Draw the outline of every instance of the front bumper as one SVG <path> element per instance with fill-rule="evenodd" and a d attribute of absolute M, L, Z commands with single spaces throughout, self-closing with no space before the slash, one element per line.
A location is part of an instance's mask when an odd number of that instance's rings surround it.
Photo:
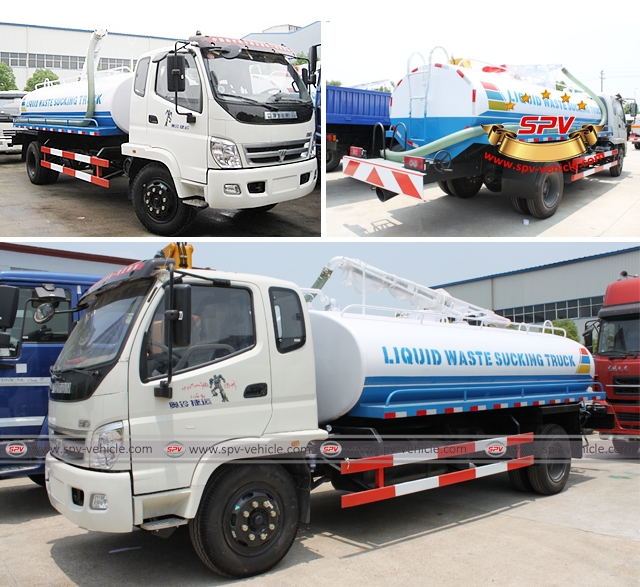
<path fill-rule="evenodd" d="M 69 465 L 53 457 L 49 454 L 46 459 L 45 472 L 46 486 L 51 504 L 60 513 L 79 526 L 88 530 L 106 532 L 125 533 L 133 531 L 133 505 L 130 472 L 103 472 L 83 469 Z M 108 510 L 94 510 L 90 508 L 92 494 L 103 494 L 107 496 Z"/>
<path fill-rule="evenodd" d="M 244 209 L 265 206 L 306 196 L 314 189 L 317 171 L 317 161 L 315 157 L 305 161 L 289 164 L 264 167 L 223 170 L 209 169 L 205 191 L 205 199 L 210 207 L 216 209 Z M 225 193 L 224 185 L 235 185 L 239 187 L 240 194 L 233 194 Z M 264 190 L 257 193 L 251 192 L 261 188 L 264 182 Z"/>

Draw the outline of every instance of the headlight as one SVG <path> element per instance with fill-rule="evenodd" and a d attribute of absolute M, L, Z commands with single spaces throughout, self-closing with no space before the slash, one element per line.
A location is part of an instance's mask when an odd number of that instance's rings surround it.
<path fill-rule="evenodd" d="M 237 146 L 231 141 L 212 137 L 210 146 L 212 155 L 217 164 L 222 168 L 229 169 L 242 167 L 242 163 L 238 151 Z"/>
<path fill-rule="evenodd" d="M 309 157 L 310 158 L 311 158 L 315 157 L 316 153 L 315 137 L 310 140 Z"/>
<path fill-rule="evenodd" d="M 89 460 L 89 466 L 94 469 L 110 470 L 117 460 L 120 453 L 123 452 L 123 442 L 124 428 L 122 420 L 99 427 L 93 434 L 91 441 Z"/>

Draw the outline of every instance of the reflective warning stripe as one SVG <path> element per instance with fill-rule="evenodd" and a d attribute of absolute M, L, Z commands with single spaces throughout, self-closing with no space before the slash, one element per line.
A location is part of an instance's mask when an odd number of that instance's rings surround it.
<path fill-rule="evenodd" d="M 40 148 L 43 153 L 61 157 L 64 158 L 79 161 L 96 166 L 108 168 L 110 164 L 108 160 L 72 152 L 44 146 Z"/>
<path fill-rule="evenodd" d="M 109 188 L 109 180 L 95 176 L 85 172 L 80 171 L 67 167 L 49 162 L 49 161 L 42 160 L 41 165 L 46 168 L 74 177 L 78 179 L 98 185 L 102 187 Z"/>
<path fill-rule="evenodd" d="M 418 172 L 406 169 L 401 164 L 387 161 L 358 159 L 346 156 L 342 159 L 343 173 L 358 180 L 398 194 L 402 194 L 419 199 L 423 199 L 423 174 Z"/>
<path fill-rule="evenodd" d="M 585 177 L 605 170 L 618 165 L 618 160 L 593 168 L 584 171 L 571 176 L 571 180 L 572 182 Z"/>

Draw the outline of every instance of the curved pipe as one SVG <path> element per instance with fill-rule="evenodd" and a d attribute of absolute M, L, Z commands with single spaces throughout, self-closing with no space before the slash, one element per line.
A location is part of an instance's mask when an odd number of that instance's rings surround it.
<path fill-rule="evenodd" d="M 88 49 L 86 62 L 87 84 L 87 108 L 85 118 L 81 123 L 82 127 L 91 123 L 95 113 L 95 76 L 96 66 L 95 62 L 99 52 L 99 47 L 100 43 L 107 34 L 106 30 L 94 30 Z"/>
<path fill-rule="evenodd" d="M 590 89 L 585 85 L 575 78 L 566 68 L 562 68 L 561 70 L 567 78 L 568 78 L 580 88 L 588 94 L 598 105 L 601 111 L 601 119 L 599 125 L 605 125 L 607 116 L 606 115 L 606 109 L 604 104 L 600 98 Z"/>

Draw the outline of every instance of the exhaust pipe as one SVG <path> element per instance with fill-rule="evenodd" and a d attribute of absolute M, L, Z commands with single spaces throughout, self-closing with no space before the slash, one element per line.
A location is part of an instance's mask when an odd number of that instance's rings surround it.
<path fill-rule="evenodd" d="M 380 202 L 385 202 L 398 195 L 397 193 L 386 190 L 379 187 L 376 187 L 375 191 L 378 198 Z"/>

